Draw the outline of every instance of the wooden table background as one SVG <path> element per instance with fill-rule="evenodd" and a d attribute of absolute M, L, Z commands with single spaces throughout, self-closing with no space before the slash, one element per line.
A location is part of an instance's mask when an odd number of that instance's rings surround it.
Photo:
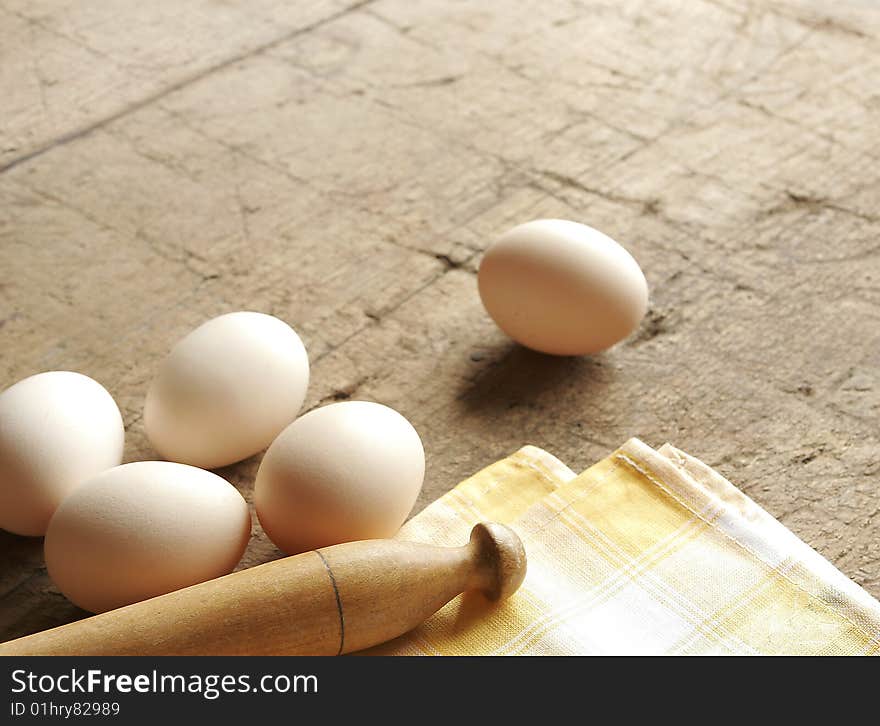
<path fill-rule="evenodd" d="M 880 3 L 736 0 L 537 2 L 198 0 L 132 1 L 0 0 L 0 388 L 43 369 L 74 369 L 96 378 L 114 394 L 127 422 L 126 461 L 153 458 L 140 418 L 146 387 L 170 344 L 208 317 L 242 308 L 275 314 L 294 325 L 308 346 L 313 371 L 307 408 L 352 397 L 381 401 L 406 414 L 424 438 L 429 467 L 419 509 L 465 476 L 529 442 L 546 448 L 580 471 L 634 434 L 656 446 L 668 440 L 714 466 L 877 597 L 880 588 Z M 476 294 L 475 269 L 492 238 L 516 223 L 550 215 L 588 222 L 624 243 L 641 263 L 651 286 L 651 310 L 638 335 L 602 355 L 576 359 L 545 357 L 511 345 L 486 316 Z M 41 541 L 0 533 L 0 640 L 82 616 L 51 584 L 42 563 Z M 220 471 L 249 498 L 259 456 Z M 243 567 L 278 556 L 257 525 Z"/>

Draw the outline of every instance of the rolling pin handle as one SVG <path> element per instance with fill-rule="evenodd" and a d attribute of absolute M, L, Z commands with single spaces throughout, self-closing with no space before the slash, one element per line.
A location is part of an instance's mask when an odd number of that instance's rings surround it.
<path fill-rule="evenodd" d="M 526 573 L 526 554 L 522 543 L 517 535 L 507 526 L 494 523 L 479 523 L 472 529 L 468 546 L 476 566 L 473 572 L 473 579 L 468 589 L 479 589 L 489 600 L 500 600 L 505 599 L 514 593 L 522 583 Z"/>
<path fill-rule="evenodd" d="M 464 590 L 479 590 L 491 601 L 508 597 L 521 585 L 526 572 L 526 555 L 522 544 L 513 530 L 501 524 L 478 524 L 471 532 L 469 542 L 462 547 L 444 547 L 393 540 L 373 540 L 345 543 L 277 560 L 0 645 L 0 655 L 232 655 L 255 654 L 320 655 L 359 650 L 384 642 L 413 629 Z"/>

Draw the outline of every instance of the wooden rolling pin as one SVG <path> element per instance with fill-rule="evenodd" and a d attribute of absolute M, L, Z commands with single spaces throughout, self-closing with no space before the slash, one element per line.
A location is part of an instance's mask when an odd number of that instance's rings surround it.
<path fill-rule="evenodd" d="M 391 639 L 411 630 L 463 591 L 479 590 L 490 599 L 503 599 L 517 590 L 525 575 L 526 561 L 524 549 L 515 532 L 500 524 L 478 524 L 472 531 L 467 546 L 449 548 L 392 540 L 370 540 L 346 543 L 281 559 L 0 645 L 0 655 L 333 655 L 356 651 Z"/>

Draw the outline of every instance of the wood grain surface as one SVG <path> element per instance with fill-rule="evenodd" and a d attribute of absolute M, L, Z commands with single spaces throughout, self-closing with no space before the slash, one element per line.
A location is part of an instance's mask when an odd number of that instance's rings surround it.
<path fill-rule="evenodd" d="M 429 469 L 418 509 L 478 469 L 528 443 L 543 446 L 579 471 L 633 435 L 657 446 L 668 440 L 716 468 L 877 597 L 880 593 L 880 6 L 872 0 L 751 2 L 747 0 L 475 2 L 380 0 L 287 3 L 280 0 L 88 3 L 77 0 L 0 0 L 0 388 L 41 370 L 73 369 L 94 377 L 114 394 L 126 419 L 126 461 L 154 458 L 140 420 L 147 383 L 172 342 L 212 315 L 240 309 L 266 311 L 294 324 L 309 349 L 313 376 L 307 408 L 351 397 L 381 401 L 407 415 L 424 439 Z M 585 221 L 623 242 L 639 260 L 651 286 L 651 309 L 638 335 L 600 356 L 560 360 L 512 346 L 488 319 L 476 294 L 475 272 L 482 249 L 512 224 L 547 215 Z M 52 585 L 43 566 L 40 541 L 0 533 L 0 639 L 20 636 L 83 616 Z M 220 471 L 250 500 L 259 456 Z M 279 556 L 256 525 L 242 568 Z"/>

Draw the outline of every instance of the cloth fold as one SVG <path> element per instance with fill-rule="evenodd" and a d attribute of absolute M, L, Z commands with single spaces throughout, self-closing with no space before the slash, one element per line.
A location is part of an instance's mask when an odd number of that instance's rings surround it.
<path fill-rule="evenodd" d="M 660 654 L 878 654 L 880 650 L 880 604 L 709 466 L 668 444 L 657 451 L 635 438 L 578 476 L 550 454 L 530 445 L 468 478 L 408 522 L 398 537 L 446 545 L 461 545 L 476 522 L 497 521 L 510 525 L 522 537 L 528 556 L 528 573 L 521 589 L 505 603 L 490 603 L 474 592 L 455 599 L 413 632 L 364 653 L 417 655 Z"/>

